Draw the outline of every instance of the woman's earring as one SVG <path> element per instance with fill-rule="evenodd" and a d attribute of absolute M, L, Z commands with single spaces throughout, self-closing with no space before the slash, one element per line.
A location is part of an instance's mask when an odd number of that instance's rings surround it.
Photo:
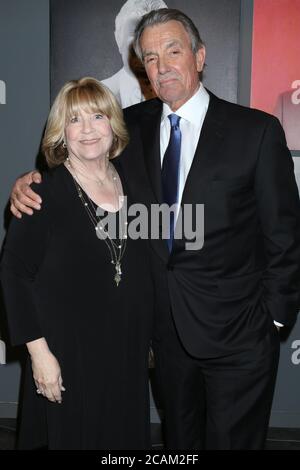
<path fill-rule="evenodd" d="M 62 148 L 67 148 L 67 146 L 64 140 L 62 146 L 64 147 Z"/>

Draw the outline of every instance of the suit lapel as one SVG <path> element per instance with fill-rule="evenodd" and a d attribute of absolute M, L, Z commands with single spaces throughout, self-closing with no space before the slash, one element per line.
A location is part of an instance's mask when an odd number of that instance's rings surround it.
<path fill-rule="evenodd" d="M 199 204 L 204 203 L 207 189 L 207 182 L 213 179 L 217 166 L 216 161 L 221 158 L 222 144 L 225 134 L 224 118 L 222 116 L 222 108 L 221 101 L 210 92 L 210 101 L 206 116 L 204 120 L 195 154 L 193 160 L 185 185 L 182 196 L 181 205 L 181 210 L 183 210 L 185 204 Z M 172 255 L 176 256 L 176 252 L 180 251 L 184 248 L 185 240 L 174 240 Z"/>
<path fill-rule="evenodd" d="M 181 204 L 195 202 L 192 196 L 195 189 L 201 191 L 201 182 L 205 183 L 205 181 L 211 179 L 216 168 L 215 163 L 222 150 L 222 141 L 225 135 L 224 122 L 222 111 L 221 101 L 210 92 L 210 101 L 206 116 L 204 120 L 195 154 L 184 188 Z"/>

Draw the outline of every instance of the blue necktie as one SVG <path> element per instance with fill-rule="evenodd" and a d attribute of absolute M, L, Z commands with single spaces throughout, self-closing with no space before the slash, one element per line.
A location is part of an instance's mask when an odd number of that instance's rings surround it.
<path fill-rule="evenodd" d="M 179 124 L 181 118 L 175 114 L 172 114 L 168 116 L 171 125 L 170 140 L 164 156 L 162 168 L 162 186 L 164 202 L 170 206 L 178 202 L 179 173 L 179 169 L 181 145 L 181 132 Z M 171 213 L 170 218 L 170 237 L 167 241 L 169 250 L 171 253 L 174 235 L 175 223 L 174 213 Z"/>

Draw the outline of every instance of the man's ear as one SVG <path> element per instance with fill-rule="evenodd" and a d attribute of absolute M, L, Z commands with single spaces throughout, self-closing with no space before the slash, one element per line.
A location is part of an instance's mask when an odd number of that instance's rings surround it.
<path fill-rule="evenodd" d="M 201 46 L 198 50 L 196 54 L 196 57 L 197 71 L 200 72 L 202 71 L 204 67 L 206 54 L 206 50 L 204 46 Z"/>

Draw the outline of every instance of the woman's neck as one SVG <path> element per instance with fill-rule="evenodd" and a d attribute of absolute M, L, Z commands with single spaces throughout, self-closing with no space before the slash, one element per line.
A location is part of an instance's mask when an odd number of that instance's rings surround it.
<path fill-rule="evenodd" d="M 107 157 L 102 157 L 97 159 L 89 160 L 82 160 L 75 156 L 68 156 L 68 161 L 72 168 L 83 176 L 85 176 L 88 178 L 104 180 L 108 176 L 109 166 L 109 161 Z"/>

